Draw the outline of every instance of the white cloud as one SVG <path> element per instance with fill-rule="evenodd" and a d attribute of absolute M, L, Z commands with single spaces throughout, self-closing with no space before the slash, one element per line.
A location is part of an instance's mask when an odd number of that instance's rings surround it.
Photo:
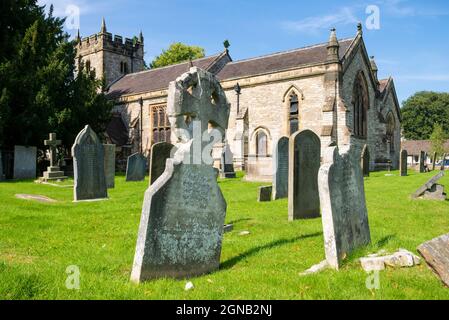
<path fill-rule="evenodd" d="M 344 25 L 357 23 L 359 21 L 356 17 L 354 13 L 354 9 L 348 7 L 344 7 L 337 12 L 333 14 L 324 15 L 320 16 L 309 17 L 298 21 L 284 21 L 282 25 L 284 29 L 296 32 L 305 33 L 317 33 L 321 29 L 325 29 L 339 25 Z"/>

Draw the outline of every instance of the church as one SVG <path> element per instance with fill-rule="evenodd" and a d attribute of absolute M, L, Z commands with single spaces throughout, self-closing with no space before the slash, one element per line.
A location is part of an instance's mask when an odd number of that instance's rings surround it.
<path fill-rule="evenodd" d="M 246 179 L 257 181 L 271 181 L 273 172 L 272 159 L 273 148 L 278 140 L 299 130 L 310 129 L 320 137 L 322 150 L 331 143 L 342 145 L 352 144 L 369 151 L 369 166 L 372 171 L 391 166 L 398 169 L 401 138 L 401 120 L 400 107 L 392 78 L 378 79 L 378 69 L 374 59 L 368 55 L 363 36 L 362 24 L 358 24 L 355 36 L 342 39 L 337 38 L 336 30 L 332 29 L 328 40 L 323 43 L 247 59 L 233 61 L 227 45 L 221 53 L 161 68 L 145 70 L 144 57 L 144 39 L 142 35 L 123 41 L 122 37 L 108 33 L 103 19 L 100 33 L 85 38 L 77 37 L 77 59 L 98 75 L 102 75 L 107 85 L 107 95 L 114 103 L 113 117 L 106 133 L 109 142 L 117 145 L 124 160 L 127 155 L 140 151 L 147 155 L 154 143 L 171 140 L 170 125 L 166 116 L 167 94 L 169 83 L 195 66 L 213 73 L 220 81 L 231 107 L 228 129 L 225 142 L 232 151 L 235 170 L 246 170 Z"/>

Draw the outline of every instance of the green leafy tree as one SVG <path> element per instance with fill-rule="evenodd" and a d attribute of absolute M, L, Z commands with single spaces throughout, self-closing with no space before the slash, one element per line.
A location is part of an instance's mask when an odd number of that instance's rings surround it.
<path fill-rule="evenodd" d="M 35 1 L 14 0 L 19 6 L 14 11 L 20 18 L 1 23 L 8 25 L 17 24 L 15 28 L 7 27 L 8 32 L 0 32 L 1 36 L 6 38 L 13 42 L 8 44 L 8 49 L 0 52 L 0 145 L 6 147 L 18 144 L 42 146 L 49 132 L 56 132 L 67 149 L 71 146 L 77 133 L 88 123 L 99 133 L 103 133 L 109 118 L 112 105 L 101 92 L 102 82 L 96 79 L 90 71 L 83 69 L 75 75 L 75 49 L 74 42 L 70 42 L 67 35 L 63 30 L 64 19 L 52 17 L 53 10 L 50 6 L 49 15 L 45 14 L 44 7 L 39 7 Z"/>
<path fill-rule="evenodd" d="M 415 94 L 404 102 L 401 112 L 402 114 L 402 124 L 404 136 L 406 139 L 413 140 L 425 140 L 429 139 L 434 129 L 434 126 L 437 122 L 441 126 L 444 133 L 449 134 L 449 93 L 440 93 L 423 91 Z"/>
<path fill-rule="evenodd" d="M 440 155 L 449 150 L 445 150 L 444 145 L 447 140 L 449 136 L 444 131 L 441 125 L 437 124 L 436 124 L 432 133 L 430 137 L 431 143 L 432 152 L 435 152 Z"/>
<path fill-rule="evenodd" d="M 170 45 L 170 47 L 166 50 L 165 50 L 150 63 L 150 68 L 157 68 L 174 64 L 190 60 L 201 58 L 205 56 L 205 51 L 203 48 L 196 46 L 191 46 L 178 42 Z"/>

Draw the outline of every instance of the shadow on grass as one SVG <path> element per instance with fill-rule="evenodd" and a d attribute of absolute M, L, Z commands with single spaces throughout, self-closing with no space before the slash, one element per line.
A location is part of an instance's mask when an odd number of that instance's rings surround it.
<path fill-rule="evenodd" d="M 293 243 L 299 240 L 315 237 L 322 235 L 322 231 L 310 234 L 304 235 L 289 239 L 280 239 L 264 245 L 252 248 L 220 264 L 220 270 L 229 269 L 244 259 L 249 257 L 255 255 L 261 251 L 271 249 L 285 245 Z"/>
<path fill-rule="evenodd" d="M 391 234 L 382 238 L 378 241 L 377 241 L 375 245 L 377 248 L 381 248 L 383 247 L 396 237 L 396 234 Z"/>
<path fill-rule="evenodd" d="M 228 224 L 237 224 L 239 222 L 253 220 L 250 218 L 240 218 L 242 219 L 238 219 L 228 222 Z"/>

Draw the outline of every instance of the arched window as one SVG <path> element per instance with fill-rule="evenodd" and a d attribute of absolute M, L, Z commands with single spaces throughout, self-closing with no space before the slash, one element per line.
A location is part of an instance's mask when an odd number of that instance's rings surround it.
<path fill-rule="evenodd" d="M 390 144 L 390 152 L 392 152 L 395 150 L 394 141 L 395 124 L 395 120 L 393 115 L 394 114 L 390 113 L 387 115 L 386 126 L 386 132 L 387 140 Z"/>
<path fill-rule="evenodd" d="M 171 135 L 170 126 L 166 112 L 166 105 L 159 105 L 151 107 L 153 120 L 152 122 L 152 143 L 165 142 L 170 142 Z"/>
<path fill-rule="evenodd" d="M 91 67 L 91 63 L 90 60 L 86 60 L 85 67 L 86 65 L 86 70 L 89 71 L 90 71 Z"/>
<path fill-rule="evenodd" d="M 363 72 L 359 72 L 356 77 L 354 84 L 353 93 L 353 98 L 352 100 L 354 108 L 353 109 L 353 131 L 355 136 L 363 139 L 367 137 L 367 126 L 368 124 L 367 117 L 369 105 L 369 100 L 367 84 L 364 76 Z"/>
<path fill-rule="evenodd" d="M 265 132 L 261 130 L 259 130 L 256 135 L 256 155 L 259 157 L 263 157 L 267 156 L 267 136 Z"/>
<path fill-rule="evenodd" d="M 289 105 L 289 121 L 290 135 L 294 133 L 299 130 L 298 123 L 298 96 L 294 93 L 290 96 Z"/>

